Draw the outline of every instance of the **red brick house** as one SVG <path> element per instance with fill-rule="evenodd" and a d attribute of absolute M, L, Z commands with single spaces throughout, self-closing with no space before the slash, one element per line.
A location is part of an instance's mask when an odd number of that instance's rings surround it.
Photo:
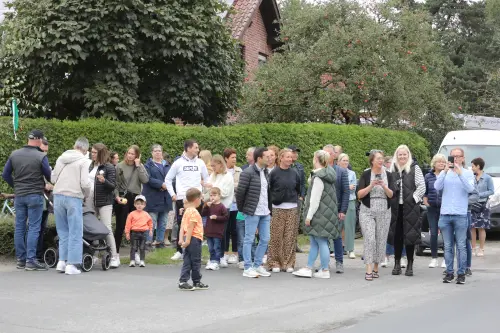
<path fill-rule="evenodd" d="M 280 18 L 279 9 L 276 0 L 225 0 L 233 9 L 226 18 L 228 24 L 231 28 L 233 37 L 240 41 L 241 52 L 243 60 L 245 61 L 247 73 L 251 74 L 259 65 L 265 63 L 272 54 L 275 49 L 281 45 L 278 39 L 280 28 L 279 22 Z"/>

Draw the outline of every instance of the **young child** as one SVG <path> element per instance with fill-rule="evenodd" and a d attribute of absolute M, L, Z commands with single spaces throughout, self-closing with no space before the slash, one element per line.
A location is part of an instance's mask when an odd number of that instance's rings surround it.
<path fill-rule="evenodd" d="M 129 214 L 126 221 L 125 231 L 127 240 L 131 240 L 130 259 L 130 267 L 136 267 L 135 255 L 138 247 L 140 251 L 140 260 L 139 267 L 145 267 L 145 247 L 148 232 L 151 237 L 153 234 L 153 222 L 151 217 L 144 209 L 146 206 L 146 198 L 142 195 L 135 196 L 134 205 L 136 210 L 130 213 Z"/>
<path fill-rule="evenodd" d="M 184 259 L 179 282 L 179 290 L 202 290 L 210 288 L 201 282 L 201 256 L 203 236 L 203 230 L 202 219 L 197 209 L 201 204 L 201 191 L 195 188 L 191 188 L 186 193 L 186 197 L 179 235 L 179 244 L 182 248 L 184 253 Z M 191 276 L 194 285 L 187 283 Z"/>
<path fill-rule="evenodd" d="M 204 229 L 210 253 L 210 259 L 205 268 L 208 270 L 219 270 L 219 263 L 223 255 L 223 251 L 221 246 L 223 235 L 224 235 L 225 225 L 229 218 L 228 209 L 220 202 L 221 196 L 221 190 L 214 186 L 209 193 L 210 198 L 203 207 L 202 216 L 207 218 L 206 228 Z M 227 267 L 227 262 L 226 265 L 220 267 Z"/>

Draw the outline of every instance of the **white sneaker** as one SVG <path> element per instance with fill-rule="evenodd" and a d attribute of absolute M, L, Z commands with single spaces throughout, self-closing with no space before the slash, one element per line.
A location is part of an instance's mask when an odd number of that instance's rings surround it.
<path fill-rule="evenodd" d="M 80 270 L 76 268 L 76 266 L 69 264 L 70 265 L 66 265 L 65 272 L 65 274 L 70 275 L 76 275 L 81 273 L 81 271 Z"/>
<path fill-rule="evenodd" d="M 229 256 L 228 254 L 224 254 L 223 260 L 224 259 L 227 263 Z"/>
<path fill-rule="evenodd" d="M 205 267 L 206 270 L 211 270 L 212 268 L 212 262 L 209 261 L 209 263 L 208 261 Z"/>
<path fill-rule="evenodd" d="M 349 258 L 352 259 L 356 259 L 356 256 L 354 252 L 355 251 L 351 251 L 349 254 Z"/>
<path fill-rule="evenodd" d="M 259 276 L 259 275 L 254 268 L 250 267 L 252 268 L 245 269 L 243 272 L 243 277 L 254 278 L 258 278 Z"/>
<path fill-rule="evenodd" d="M 267 262 L 267 255 L 264 255 L 262 261 L 263 264 L 266 264 Z"/>
<path fill-rule="evenodd" d="M 228 261 L 227 259 L 228 264 L 237 264 L 238 262 L 238 257 L 236 255 L 232 254 L 230 256 L 229 254 Z"/>
<path fill-rule="evenodd" d="M 218 263 L 216 262 L 215 262 L 211 264 L 211 270 L 212 270 L 216 271 L 220 269 L 220 267 Z"/>
<path fill-rule="evenodd" d="M 294 272 L 294 268 L 290 267 L 286 269 L 286 272 L 289 273 L 293 273 Z"/>
<path fill-rule="evenodd" d="M 242 261 L 238 263 L 238 268 L 242 270 L 244 270 L 244 261 Z"/>
<path fill-rule="evenodd" d="M 135 253 L 135 262 L 140 262 L 141 260 L 140 261 L 140 257 L 139 253 Z"/>
<path fill-rule="evenodd" d="M 325 279 L 329 279 L 330 277 L 330 272 L 329 270 L 325 271 L 322 269 L 318 270 L 320 271 L 314 273 L 313 276 L 315 278 Z"/>
<path fill-rule="evenodd" d="M 298 270 L 293 272 L 292 274 L 299 277 L 312 278 L 312 270 L 308 268 L 302 268 Z"/>
<path fill-rule="evenodd" d="M 382 267 L 387 267 L 389 263 L 389 261 L 387 255 L 384 259 L 384 260 L 381 264 Z"/>
<path fill-rule="evenodd" d="M 432 258 L 434 259 L 431 259 L 431 261 L 429 265 L 429 268 L 434 268 L 438 267 L 438 260 L 436 258 Z"/>
<path fill-rule="evenodd" d="M 119 253 L 117 253 L 116 258 L 118 262 L 118 266 L 122 265 L 121 264 L 120 256 Z"/>
<path fill-rule="evenodd" d="M 171 258 L 171 260 L 177 261 L 182 259 L 182 253 L 178 252 L 176 252 Z"/>
<path fill-rule="evenodd" d="M 407 264 L 407 260 L 406 257 L 402 257 L 404 258 L 401 258 L 401 268 L 406 268 Z"/>
<path fill-rule="evenodd" d="M 110 267 L 113 268 L 118 268 L 120 265 L 119 260 L 120 259 L 115 257 L 111 259 L 110 263 Z"/>
<path fill-rule="evenodd" d="M 135 267 L 136 265 L 135 260 L 131 260 L 129 266 L 130 267 Z"/>
<path fill-rule="evenodd" d="M 228 266 L 227 260 L 225 258 L 221 258 L 220 261 L 220 267 L 223 268 L 227 268 Z"/>
<path fill-rule="evenodd" d="M 275 273 L 280 273 L 281 269 L 280 271 L 280 268 L 274 267 L 276 268 L 272 268 L 272 272 Z"/>
<path fill-rule="evenodd" d="M 441 268 L 446 268 L 446 264 L 444 258 L 442 261 Z"/>
<path fill-rule="evenodd" d="M 270 277 L 271 275 L 271 273 L 266 270 L 263 266 L 259 266 L 256 270 L 257 273 L 261 276 L 266 277 Z"/>
<path fill-rule="evenodd" d="M 65 272 L 66 267 L 66 263 L 67 262 L 59 260 L 61 261 L 58 261 L 57 268 L 56 266 L 56 271 L 63 273 Z"/>
<path fill-rule="evenodd" d="M 141 259 L 139 267 L 145 267 L 145 262 L 142 260 Z"/>

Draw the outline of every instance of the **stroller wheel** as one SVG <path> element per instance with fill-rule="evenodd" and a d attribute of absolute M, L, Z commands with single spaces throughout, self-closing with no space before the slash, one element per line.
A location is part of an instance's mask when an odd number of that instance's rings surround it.
<path fill-rule="evenodd" d="M 48 266 L 46 267 L 52 268 L 56 267 L 58 260 L 58 250 L 54 248 L 51 247 L 46 250 L 43 257 L 44 261 L 44 263 Z"/>
<path fill-rule="evenodd" d="M 105 271 L 109 269 L 110 267 L 111 258 L 111 254 L 109 252 L 105 252 L 101 259 L 102 267 L 103 270 Z"/>
<path fill-rule="evenodd" d="M 88 272 L 93 269 L 94 261 L 93 256 L 88 253 L 84 253 L 83 255 L 82 262 L 82 269 L 84 272 Z"/>

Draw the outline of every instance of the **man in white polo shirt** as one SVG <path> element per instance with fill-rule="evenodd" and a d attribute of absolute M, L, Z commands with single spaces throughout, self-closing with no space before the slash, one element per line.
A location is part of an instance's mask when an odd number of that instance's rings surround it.
<path fill-rule="evenodd" d="M 177 240 L 179 235 L 180 225 L 182 217 L 179 213 L 179 211 L 184 205 L 183 201 L 187 190 L 191 188 L 198 188 L 201 192 L 202 188 L 203 182 L 208 181 L 209 176 L 207 168 L 204 162 L 200 159 L 198 159 L 199 148 L 198 143 L 194 140 L 186 140 L 184 143 L 184 152 L 182 156 L 174 162 L 166 176 L 165 181 L 167 189 L 172 198 L 175 203 L 177 222 L 179 226 L 177 236 Z M 182 249 L 177 243 L 177 251 L 171 259 L 174 260 L 180 260 L 182 257 Z M 175 191 L 173 187 L 173 181 L 175 178 Z"/>

